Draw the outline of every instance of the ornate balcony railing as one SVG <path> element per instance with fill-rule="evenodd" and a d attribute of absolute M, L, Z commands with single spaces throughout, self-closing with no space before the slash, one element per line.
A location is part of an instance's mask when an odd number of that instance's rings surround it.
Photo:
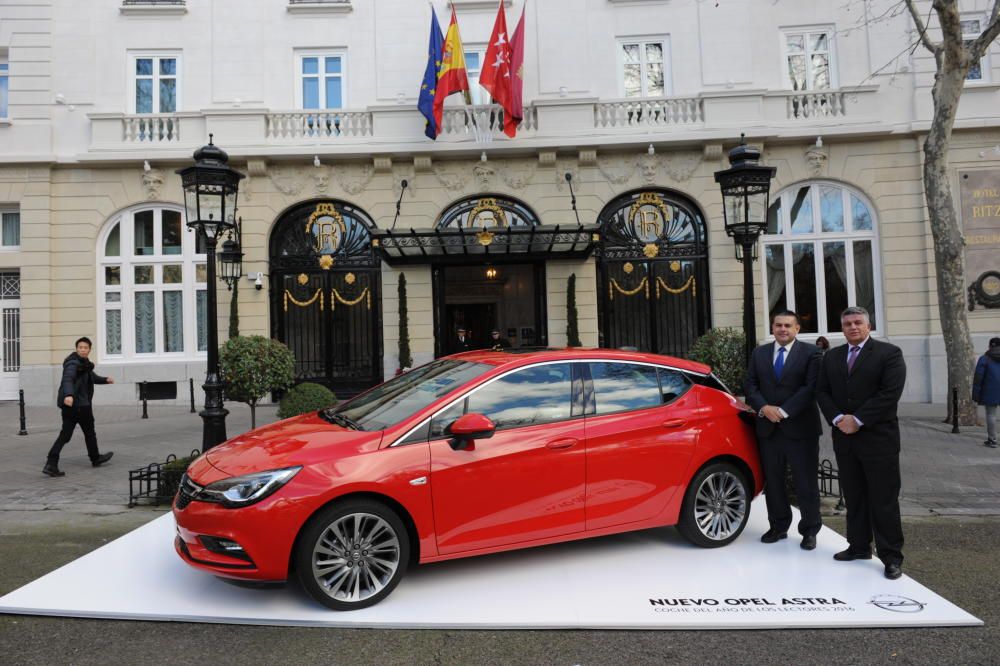
<path fill-rule="evenodd" d="M 266 117 L 266 139 L 285 139 L 355 137 L 363 137 L 372 136 L 373 130 L 372 114 L 367 111 L 321 111 L 302 110 L 295 111 L 268 113 Z"/>
<path fill-rule="evenodd" d="M 647 99 L 633 99 L 599 102 L 594 105 L 594 128 L 641 127 L 646 128 L 699 123 L 704 121 L 703 99 L 698 98 L 651 98 Z"/>
<path fill-rule="evenodd" d="M 179 143 L 181 139 L 180 128 L 180 116 L 173 114 L 144 114 L 126 116 L 122 117 L 122 139 L 125 144 L 145 143 L 164 144 Z"/>
<path fill-rule="evenodd" d="M 467 105 L 445 108 L 443 112 L 441 134 L 446 136 L 465 135 L 473 136 L 478 142 L 486 142 L 491 141 L 493 137 L 503 135 L 504 113 L 502 107 L 498 104 L 485 104 L 483 105 Z M 525 106 L 523 110 L 524 114 L 523 120 L 518 129 L 518 133 L 537 130 L 538 125 L 536 108 L 532 106 Z"/>
<path fill-rule="evenodd" d="M 848 113 L 845 104 L 845 93 L 840 90 L 824 90 L 822 91 L 801 91 L 786 93 L 785 98 L 786 114 L 788 119 L 801 119 L 820 118 L 844 116 Z"/>

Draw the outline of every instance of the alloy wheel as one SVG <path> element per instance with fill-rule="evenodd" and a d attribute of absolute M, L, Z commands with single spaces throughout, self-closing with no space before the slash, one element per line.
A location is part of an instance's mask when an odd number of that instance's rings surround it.
<path fill-rule="evenodd" d="M 401 549 L 399 537 L 393 527 L 382 517 L 370 513 L 358 512 L 342 516 L 333 521 L 322 531 L 313 548 L 310 560 L 314 579 L 329 597 L 340 602 L 351 603 L 362 602 L 380 593 L 392 580 L 401 563 Z"/>
<path fill-rule="evenodd" d="M 740 529 L 744 521 L 748 506 L 746 489 L 740 478 L 728 470 L 723 470 L 709 475 L 702 482 L 695 495 L 694 516 L 699 531 L 707 538 L 716 541 L 726 540 Z"/>

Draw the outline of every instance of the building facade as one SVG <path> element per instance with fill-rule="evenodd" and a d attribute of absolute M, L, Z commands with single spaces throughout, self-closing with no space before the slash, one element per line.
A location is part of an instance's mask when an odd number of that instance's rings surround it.
<path fill-rule="evenodd" d="M 0 5 L 0 306 L 3 328 L 0 400 L 24 391 L 30 405 L 54 402 L 61 361 L 81 334 L 93 337 L 99 370 L 116 378 L 101 399 L 133 403 L 139 381 L 175 383 L 183 400 L 187 383 L 204 379 L 206 339 L 205 251 L 185 227 L 178 169 L 212 136 L 246 178 L 239 193 L 245 277 L 238 286 L 239 332 L 277 337 L 294 349 L 299 377 L 349 394 L 391 376 L 399 369 L 399 277 L 405 275 L 410 347 L 416 364 L 451 351 L 460 325 L 481 345 L 494 327 L 516 347 L 567 344 L 567 289 L 573 280 L 582 345 L 629 346 L 681 356 L 708 327 L 742 326 L 742 268 L 722 227 L 721 195 L 713 177 L 743 132 L 776 170 L 767 232 L 758 246 L 755 267 L 758 337 L 766 338 L 770 311 L 790 306 L 803 316 L 803 338 L 839 340 L 838 312 L 850 303 L 873 312 L 875 334 L 903 347 L 910 370 L 905 400 L 943 400 L 947 378 L 935 291 L 933 246 L 921 180 L 922 144 L 931 119 L 932 57 L 907 47 L 914 38 L 908 16 L 886 1 L 772 3 L 758 0 L 570 0 L 506 1 L 508 26 L 526 16 L 524 120 L 514 140 L 502 135 L 498 109 L 476 82 L 498 3 L 470 0 L 434 3 L 443 24 L 454 4 L 464 40 L 474 105 L 450 98 L 438 140 L 427 140 L 416 100 L 426 61 L 430 9 L 412 0 L 96 0 L 84 14 L 69 0 Z M 1000 58 L 996 44 L 972 72 L 959 109 L 951 154 L 951 174 L 966 233 L 970 321 L 977 349 L 1000 330 Z M 986 24 L 987 0 L 967 0 L 962 21 L 971 38 Z M 219 289 L 220 333 L 227 331 L 232 292 Z"/>

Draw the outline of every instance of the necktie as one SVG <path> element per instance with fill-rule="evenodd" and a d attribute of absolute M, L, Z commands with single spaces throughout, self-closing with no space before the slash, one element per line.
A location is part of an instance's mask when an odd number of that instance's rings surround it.
<path fill-rule="evenodd" d="M 774 366 L 775 377 L 780 380 L 784 364 L 786 348 L 782 346 L 779 348 L 777 357 L 775 361 Z"/>
<path fill-rule="evenodd" d="M 848 372 L 851 373 L 861 347 L 853 346 L 850 350 L 848 355 L 847 364 Z"/>

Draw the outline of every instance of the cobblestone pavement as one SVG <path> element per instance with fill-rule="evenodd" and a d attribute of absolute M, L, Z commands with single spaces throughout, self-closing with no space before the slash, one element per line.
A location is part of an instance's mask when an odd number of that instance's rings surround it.
<path fill-rule="evenodd" d="M 96 406 L 95 412 L 100 450 L 116 452 L 112 462 L 96 470 L 90 466 L 79 429 L 64 449 L 60 465 L 68 476 L 54 479 L 43 476 L 40 471 L 47 451 L 59 431 L 59 415 L 57 407 L 29 407 L 27 414 L 28 436 L 18 436 L 18 404 L 0 402 L 0 452 L 4 461 L 0 475 L 0 528 L 9 520 L 18 520 L 17 513 L 56 510 L 102 513 L 124 511 L 129 497 L 128 471 L 166 458 L 168 454 L 184 455 L 200 447 L 202 419 L 186 407 L 153 403 L 149 407 L 150 419 L 141 419 L 141 406 Z M 951 434 L 951 426 L 941 422 L 946 409 L 940 405 L 901 405 L 902 455 L 902 508 L 905 515 L 1000 515 L 1000 450 L 983 447 L 984 428 L 962 428 L 961 434 Z M 250 429 L 250 408 L 241 404 L 228 404 L 227 433 L 232 436 Z M 276 408 L 270 405 L 257 408 L 257 425 L 274 421 Z M 821 441 L 821 459 L 828 458 L 836 465 L 828 430 Z"/>

